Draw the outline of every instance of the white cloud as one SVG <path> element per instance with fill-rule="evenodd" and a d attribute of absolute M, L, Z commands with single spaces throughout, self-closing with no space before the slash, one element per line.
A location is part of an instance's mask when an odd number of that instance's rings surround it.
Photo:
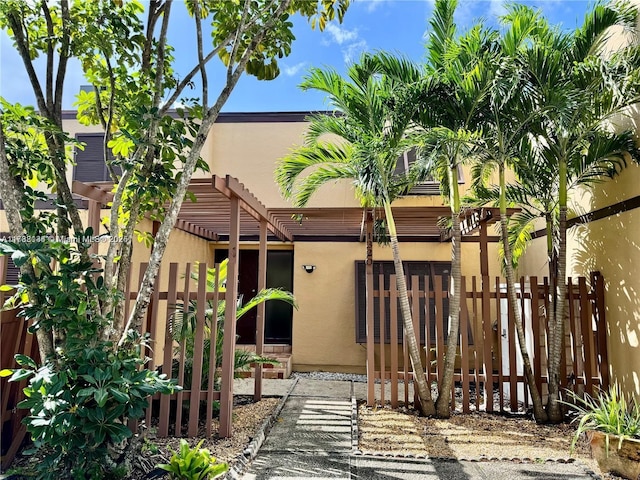
<path fill-rule="evenodd" d="M 383 1 L 384 2 L 389 0 L 363 0 L 366 4 L 366 9 L 368 13 L 371 13 L 378 9 L 378 7 L 382 5 Z"/>
<path fill-rule="evenodd" d="M 489 11 L 491 16 L 496 18 L 506 14 L 506 10 L 505 3 L 503 0 L 490 0 L 490 6 Z"/>
<path fill-rule="evenodd" d="M 349 42 L 354 41 L 358 38 L 358 34 L 357 30 L 349 30 L 333 23 L 328 23 L 326 27 L 325 31 L 329 33 L 333 41 L 339 45 Z"/>
<path fill-rule="evenodd" d="M 307 64 L 307 62 L 301 62 L 291 66 L 283 66 L 282 71 L 286 76 L 294 76 L 298 74 L 302 69 L 304 69 Z"/>
<path fill-rule="evenodd" d="M 368 45 L 365 40 L 361 39 L 348 45 L 342 49 L 343 57 L 345 63 L 351 63 L 357 60 L 361 53 L 368 49 Z"/>
<path fill-rule="evenodd" d="M 368 46 L 366 40 L 360 37 L 358 29 L 349 30 L 334 23 L 328 23 L 324 31 L 328 33 L 321 41 L 321 45 L 328 46 L 335 44 L 340 46 L 345 63 L 350 63 L 356 60 L 363 51 L 367 50 Z"/>

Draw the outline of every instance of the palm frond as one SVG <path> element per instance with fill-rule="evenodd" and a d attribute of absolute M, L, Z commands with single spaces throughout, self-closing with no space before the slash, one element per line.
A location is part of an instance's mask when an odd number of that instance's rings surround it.
<path fill-rule="evenodd" d="M 291 305 L 297 309 L 295 298 L 291 292 L 278 288 L 268 288 L 259 291 L 256 295 L 239 308 L 237 309 L 236 318 L 240 318 L 251 309 L 262 303 L 269 301 L 283 301 Z"/>
<path fill-rule="evenodd" d="M 285 198 L 293 198 L 297 204 L 303 205 L 307 202 L 302 202 L 296 198 L 297 192 L 295 187 L 296 181 L 305 171 L 322 166 L 327 169 L 330 165 L 337 169 L 348 164 L 353 148 L 348 144 L 340 144 L 322 142 L 309 146 L 300 147 L 278 161 L 275 171 L 275 178 L 276 182 L 280 187 L 282 193 Z"/>

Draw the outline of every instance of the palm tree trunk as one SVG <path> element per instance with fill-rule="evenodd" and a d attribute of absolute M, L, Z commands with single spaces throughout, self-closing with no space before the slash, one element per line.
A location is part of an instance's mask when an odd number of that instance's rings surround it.
<path fill-rule="evenodd" d="M 547 412 L 550 422 L 557 423 L 562 422 L 564 418 L 560 402 L 560 368 L 564 331 L 565 302 L 566 292 L 566 229 L 567 207 L 567 166 L 565 158 L 559 161 L 559 240 L 557 266 L 557 277 L 555 283 L 555 313 L 549 317 L 554 319 L 550 325 L 549 354 L 548 362 L 549 366 L 549 379 L 548 383 L 549 395 L 547 406 Z"/>
<path fill-rule="evenodd" d="M 396 228 L 390 203 L 385 201 L 384 206 L 387 224 L 390 236 L 390 240 L 393 256 L 399 300 L 403 321 L 404 334 L 413 371 L 414 381 L 414 387 L 417 391 L 420 402 L 421 413 L 426 416 L 433 416 L 435 413 L 435 408 L 431 393 L 430 386 L 427 381 L 421 359 L 420 350 L 416 337 L 413 325 L 413 321 L 408 300 L 408 295 L 405 275 L 400 255 Z"/>
<path fill-rule="evenodd" d="M 453 284 L 453 289 L 450 293 L 449 310 L 449 327 L 444 368 L 440 385 L 440 389 L 436 404 L 436 413 L 439 418 L 450 418 L 451 388 L 453 381 L 458 346 L 461 297 L 461 233 L 459 212 L 460 208 L 457 173 L 457 167 L 449 169 L 451 199 L 452 221 L 452 263 L 451 280 Z"/>
<path fill-rule="evenodd" d="M 504 167 L 502 164 L 499 169 L 500 183 L 500 214 L 501 236 L 504 252 L 505 272 L 507 287 L 508 304 L 514 319 L 525 376 L 532 400 L 535 420 L 539 423 L 545 423 L 548 419 L 543 406 L 541 397 L 536 385 L 529 355 L 527 349 L 525 336 L 522 319 L 518 305 L 517 296 L 515 290 L 515 275 L 513 267 L 511 249 L 508 238 L 508 223 L 506 203 L 506 187 Z M 516 375 L 512 365 L 511 375 Z"/>

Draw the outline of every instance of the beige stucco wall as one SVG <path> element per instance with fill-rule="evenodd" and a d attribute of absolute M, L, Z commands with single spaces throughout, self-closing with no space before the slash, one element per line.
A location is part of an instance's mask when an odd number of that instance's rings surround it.
<path fill-rule="evenodd" d="M 612 378 L 620 383 L 626 391 L 640 399 L 640 277 L 637 272 L 640 261 L 640 209 L 634 209 L 574 227 L 567 232 L 567 263 L 568 275 L 589 277 L 591 271 L 601 271 L 605 281 L 605 303 L 608 328 L 608 348 Z M 577 192 L 572 196 L 573 210 L 579 213 L 589 212 L 640 196 L 640 166 L 631 162 L 621 175 L 612 180 L 596 185 L 594 189 Z M 535 239 L 520 263 L 520 269 L 523 274 L 547 276 L 546 249 L 546 238 Z"/>
<path fill-rule="evenodd" d="M 366 252 L 364 243 L 329 243 L 299 242 L 295 244 L 294 265 L 294 291 L 299 307 L 294 313 L 292 347 L 294 368 L 300 370 L 331 370 L 364 373 L 366 352 L 364 346 L 355 343 L 355 261 L 364 260 Z M 400 243 L 401 258 L 405 261 L 451 261 L 450 243 Z M 462 243 L 462 274 L 470 276 L 479 274 L 478 243 Z M 392 260 L 392 253 L 389 247 L 374 246 L 374 260 Z M 497 274 L 497 245 L 490 244 L 490 275 Z M 318 268 L 309 275 L 301 266 L 306 264 L 314 264 Z"/>
<path fill-rule="evenodd" d="M 285 156 L 294 148 L 304 142 L 303 136 L 308 124 L 304 122 L 238 123 L 221 123 L 214 124 L 203 149 L 202 156 L 208 163 L 212 173 L 223 176 L 228 174 L 239 179 L 261 202 L 269 208 L 291 207 L 290 203 L 283 199 L 274 180 L 274 171 L 278 160 Z M 352 186 L 347 182 L 326 184 L 310 200 L 309 207 L 329 207 L 360 206 L 355 198 Z M 434 196 L 411 197 L 398 201 L 397 205 L 442 205 L 442 199 L 438 195 Z M 463 179 L 470 179 L 470 174 L 466 166 L 463 173 Z M 469 181 L 461 185 L 462 194 L 466 193 Z M 205 177 L 209 175 L 199 172 L 195 177 Z"/>

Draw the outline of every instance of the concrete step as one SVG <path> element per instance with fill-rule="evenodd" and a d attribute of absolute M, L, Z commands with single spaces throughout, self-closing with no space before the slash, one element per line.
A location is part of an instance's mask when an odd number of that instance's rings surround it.
<path fill-rule="evenodd" d="M 273 358 L 276 363 L 271 364 L 271 363 L 262 364 L 262 378 L 275 379 L 286 379 L 291 375 L 292 369 L 291 353 L 282 353 L 266 352 L 262 355 L 269 358 Z M 246 371 L 237 371 L 236 376 L 240 378 L 255 378 L 255 364 L 251 364 L 250 369 Z"/>

